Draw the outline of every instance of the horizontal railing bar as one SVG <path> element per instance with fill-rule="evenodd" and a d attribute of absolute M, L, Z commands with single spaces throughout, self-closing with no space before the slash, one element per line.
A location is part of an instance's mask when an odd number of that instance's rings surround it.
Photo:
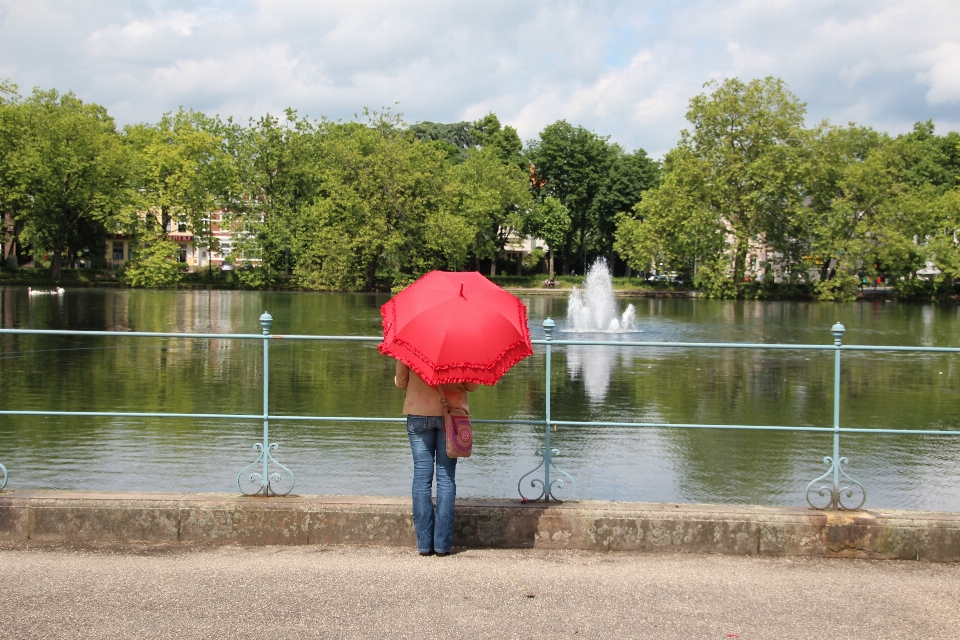
<path fill-rule="evenodd" d="M 229 419 L 258 421 L 266 418 L 261 414 L 229 414 L 138 412 L 59 411 L 15 410 L 0 410 L 0 415 L 79 417 L 172 418 Z M 729 425 L 686 423 L 663 423 L 551 420 L 550 424 L 560 426 L 594 426 L 617 427 L 713 429 L 779 431 L 834 432 L 832 427 L 818 427 L 775 425 Z M 405 417 L 313 416 L 269 415 L 265 417 L 272 421 L 319 421 L 401 423 L 406 421 Z M 960 431 L 862 428 L 841 428 L 840 433 L 858 433 L 896 435 L 960 435 Z M 531 425 L 542 425 L 543 419 L 515 420 L 473 419 L 474 424 Z"/>
<path fill-rule="evenodd" d="M 407 421 L 405 417 L 398 417 L 394 418 L 346 416 L 300 416 L 278 415 L 271 415 L 268 420 L 275 421 L 329 421 L 352 422 L 390 422 L 394 423 Z"/>
<path fill-rule="evenodd" d="M 183 418 L 214 419 L 263 420 L 265 416 L 261 414 L 225 414 L 191 413 L 133 412 L 83 411 L 50 411 L 28 410 L 0 410 L 0 415 L 47 416 L 78 417 L 126 417 L 149 418 Z M 268 415 L 267 419 L 273 421 L 325 421 L 401 423 L 406 421 L 406 417 L 370 417 L 348 416 L 306 416 Z M 539 425 L 544 423 L 542 419 L 533 419 L 529 420 L 471 420 L 475 423 L 525 425 L 530 424 Z"/>
<path fill-rule="evenodd" d="M 266 336 L 260 334 L 222 334 L 200 333 L 158 332 L 134 332 L 112 331 L 90 331 L 56 330 L 2 329 L 1 329 L 0 334 L 57 335 L 112 337 L 133 337 L 211 339 L 262 339 Z"/>
<path fill-rule="evenodd" d="M 603 426 L 626 427 L 655 428 L 680 428 L 703 429 L 759 430 L 772 431 L 801 431 L 824 432 L 833 432 L 833 428 L 827 427 L 815 427 L 768 425 L 725 425 L 690 423 L 649 423 L 627 422 L 593 422 L 577 421 L 551 420 L 551 424 L 562 426 Z"/>
<path fill-rule="evenodd" d="M 338 336 L 316 335 L 276 335 L 270 334 L 267 338 L 287 340 L 310 340 L 333 341 L 341 340 L 344 341 L 368 341 L 383 342 L 382 336 Z"/>
<path fill-rule="evenodd" d="M 225 414 L 191 413 L 140 412 L 114 412 L 92 411 L 45 411 L 23 410 L 0 410 L 0 415 L 69 416 L 86 417 L 129 417 L 152 418 L 184 418 L 261 420 L 265 419 L 262 414 Z"/>
<path fill-rule="evenodd" d="M 549 344 L 554 346 L 573 345 L 629 346 L 646 347 L 691 348 L 775 349 L 788 350 L 832 350 L 836 348 L 832 345 L 786 344 L 740 343 L 725 343 L 663 342 L 617 341 L 560 340 L 550 340 Z M 548 341 L 543 340 L 531 340 L 533 344 L 547 345 Z"/>
<path fill-rule="evenodd" d="M 0 329 L 0 335 L 62 335 L 96 337 L 128 337 L 206 339 L 282 340 L 382 342 L 382 336 L 302 335 L 272 334 L 191 333 L 171 332 L 145 332 L 23 329 Z M 820 350 L 827 351 L 836 349 L 835 345 L 823 344 L 793 344 L 694 342 L 619 341 L 571 340 L 553 340 L 535 339 L 530 342 L 537 345 L 550 344 L 554 346 L 575 345 L 669 348 L 769 349 L 782 350 Z M 960 347 L 885 346 L 863 345 L 841 345 L 841 349 L 847 351 L 879 351 L 960 353 Z"/>
<path fill-rule="evenodd" d="M 775 431 L 826 432 L 832 433 L 834 429 L 829 427 L 782 426 L 768 425 L 728 425 L 685 423 L 648 423 L 626 422 L 601 422 L 567 421 L 557 420 L 550 423 L 559 426 L 607 426 L 622 427 L 716 429 Z M 849 428 L 842 427 L 838 430 L 842 433 L 867 433 L 909 435 L 960 435 L 960 431 L 922 430 L 897 429 Z"/>
<path fill-rule="evenodd" d="M 840 433 L 862 433 L 896 435 L 956 435 L 960 436 L 960 431 L 924 430 L 896 429 L 853 428 L 840 428 Z"/>
<path fill-rule="evenodd" d="M 960 348 L 954 347 L 922 347 L 900 346 L 884 346 L 862 345 L 844 345 L 840 348 L 845 351 L 892 351 L 915 352 L 935 352 L 960 353 Z"/>
<path fill-rule="evenodd" d="M 274 421 L 330 421 L 353 422 L 405 422 L 407 417 L 387 418 L 361 417 L 349 416 L 300 416 L 278 415 L 270 415 L 269 420 Z M 544 425 L 544 419 L 516 420 L 471 419 L 472 424 L 494 424 L 517 425 Z"/>
<path fill-rule="evenodd" d="M 803 350 L 833 350 L 837 348 L 833 345 L 788 344 L 742 343 L 722 343 L 664 342 L 612 341 L 550 340 L 549 344 L 556 346 L 561 345 L 593 345 L 616 346 L 663 347 L 676 348 L 736 348 L 759 349 Z M 887 351 L 960 353 L 960 347 L 885 346 L 861 345 L 841 345 L 841 349 L 847 351 Z M 547 340 L 531 340 L 533 344 L 544 345 L 548 344 Z"/>

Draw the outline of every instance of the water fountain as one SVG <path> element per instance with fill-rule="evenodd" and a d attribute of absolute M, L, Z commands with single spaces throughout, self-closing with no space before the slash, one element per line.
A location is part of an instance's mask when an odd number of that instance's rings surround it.
<path fill-rule="evenodd" d="M 636 311 L 634 305 L 628 304 L 625 310 L 619 315 L 617 302 L 613 292 L 612 279 L 606 260 L 600 257 L 589 267 L 583 289 L 574 287 L 568 300 L 566 332 L 617 333 L 636 331 Z"/>
<path fill-rule="evenodd" d="M 613 289 L 611 276 L 606 260 L 601 258 L 594 262 L 588 270 L 583 290 L 574 286 L 568 301 L 566 326 L 563 331 L 574 333 L 591 333 L 620 334 L 638 331 L 635 306 L 629 303 L 623 312 L 619 312 Z M 582 376 L 586 394 L 591 401 L 599 403 L 605 400 L 616 358 L 629 358 L 633 355 L 611 346 L 594 346 L 570 345 L 567 349 L 567 360 L 568 372 L 572 379 Z"/>

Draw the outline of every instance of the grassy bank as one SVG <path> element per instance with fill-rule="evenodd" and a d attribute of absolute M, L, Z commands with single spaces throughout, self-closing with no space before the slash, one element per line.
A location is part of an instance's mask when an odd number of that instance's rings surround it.
<path fill-rule="evenodd" d="M 129 287 L 121 271 L 82 269 L 62 269 L 60 280 L 55 282 L 50 277 L 48 268 L 22 268 L 16 270 L 0 269 L 0 285 L 17 286 L 27 286 L 50 289 L 58 286 L 66 288 L 91 287 Z M 176 289 L 247 289 L 235 271 L 203 270 L 184 274 L 178 284 L 167 288 Z M 275 277 L 273 285 L 264 288 L 278 290 L 296 290 L 292 278 L 281 274 Z"/>
<path fill-rule="evenodd" d="M 2 268 L 0 272 L 0 286 L 30 286 L 35 288 L 50 289 L 59 286 L 66 288 L 101 287 L 128 287 L 122 271 L 77 269 L 62 269 L 60 281 L 51 281 L 48 268 L 23 268 L 16 270 Z M 240 273 L 234 271 L 202 270 L 183 274 L 181 281 L 170 289 L 208 289 L 231 290 L 251 289 L 301 291 L 308 290 L 299 286 L 293 276 L 282 274 L 273 275 L 270 286 L 254 287 L 244 283 Z M 756 300 L 816 300 L 812 287 L 804 284 L 779 284 L 754 282 L 744 284 L 740 298 Z M 868 287 L 857 294 L 859 299 L 895 298 L 903 301 L 926 302 L 930 301 L 960 304 L 960 295 L 934 291 L 931 283 L 924 283 L 908 292 L 885 289 L 876 290 Z M 648 282 L 638 278 L 617 277 L 612 279 L 614 291 L 659 294 L 673 297 L 692 292 L 690 287 L 666 282 Z M 526 276 L 500 275 L 489 278 L 496 284 L 507 289 L 525 289 L 547 292 L 543 286 L 544 274 Z M 555 291 L 568 292 L 575 286 L 583 287 L 585 276 L 565 276 L 557 275 Z"/>
<path fill-rule="evenodd" d="M 615 290 L 681 291 L 687 291 L 690 287 L 663 282 L 652 283 L 639 278 L 616 277 L 611 279 Z M 488 278 L 501 287 L 510 288 L 544 289 L 543 282 L 547 276 L 542 274 L 527 276 L 499 275 Z M 565 289 L 570 290 L 574 286 L 582 287 L 586 279 L 586 276 L 570 276 L 556 275 L 555 280 L 555 289 Z"/>

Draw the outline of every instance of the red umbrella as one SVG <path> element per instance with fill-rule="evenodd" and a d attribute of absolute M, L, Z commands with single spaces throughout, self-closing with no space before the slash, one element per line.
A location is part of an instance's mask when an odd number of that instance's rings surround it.
<path fill-rule="evenodd" d="M 381 309 L 385 338 L 378 348 L 380 352 L 404 362 L 429 385 L 453 382 L 473 382 L 492 385 L 512 366 L 532 353 L 525 306 L 519 299 L 498 287 L 477 272 L 447 272 L 433 271 L 425 275 L 384 304 Z"/>

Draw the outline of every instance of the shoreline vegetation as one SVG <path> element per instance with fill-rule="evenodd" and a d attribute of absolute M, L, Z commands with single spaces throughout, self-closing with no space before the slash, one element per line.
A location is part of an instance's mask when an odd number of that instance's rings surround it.
<path fill-rule="evenodd" d="M 249 286 L 233 271 L 204 270 L 185 274 L 179 282 L 170 285 L 151 288 L 159 290 L 243 290 L 317 292 L 316 290 L 300 286 L 294 277 L 282 274 L 275 277 L 269 285 Z M 685 285 L 660 282 L 648 282 L 638 277 L 614 277 L 612 281 L 614 293 L 620 297 L 697 298 L 707 297 L 703 291 Z M 527 295 L 567 295 L 575 286 L 582 287 L 586 276 L 556 276 L 556 288 L 543 287 L 544 274 L 519 276 L 513 275 L 487 276 L 493 282 L 506 290 Z M 66 288 L 136 288 L 126 280 L 122 271 L 81 269 L 63 269 L 57 285 Z M 744 285 L 744 299 L 790 301 L 818 301 L 814 288 L 804 285 L 777 284 L 765 287 L 762 282 L 751 282 Z M 857 291 L 855 300 L 891 300 L 960 303 L 960 295 L 936 298 L 933 291 L 907 296 L 892 287 L 868 285 Z M 48 289 L 52 287 L 48 269 L 21 268 L 17 270 L 0 269 L 0 286 L 18 286 Z M 384 291 L 352 291 L 363 293 L 388 293 Z M 351 291 L 341 290 L 326 293 L 347 293 Z"/>
<path fill-rule="evenodd" d="M 657 161 L 642 149 L 626 150 L 606 136 L 560 119 L 526 142 L 492 112 L 474 122 L 407 124 L 396 111 L 369 111 L 349 122 L 302 117 L 294 110 L 241 122 L 184 108 L 155 122 L 118 126 L 105 108 L 53 90 L 21 95 L 16 86 L 0 79 L 0 262 L 9 268 L 42 267 L 52 283 L 116 283 L 145 288 L 190 287 L 397 292 L 429 271 L 480 271 L 502 285 L 538 290 L 547 273 L 559 275 L 561 289 L 597 259 L 604 258 L 615 276 L 643 275 L 635 290 L 667 291 L 682 283 L 709 298 L 854 300 L 877 282 L 896 290 L 899 299 L 956 301 L 960 282 L 960 132 L 937 133 L 934 121 L 917 122 L 910 132 L 893 135 L 854 124 L 807 123 L 806 105 L 778 78 L 712 81 L 690 100 L 677 145 Z M 101 275 L 70 275 L 70 269 L 81 265 Z M 505 273 L 529 274 L 512 282 Z"/>

